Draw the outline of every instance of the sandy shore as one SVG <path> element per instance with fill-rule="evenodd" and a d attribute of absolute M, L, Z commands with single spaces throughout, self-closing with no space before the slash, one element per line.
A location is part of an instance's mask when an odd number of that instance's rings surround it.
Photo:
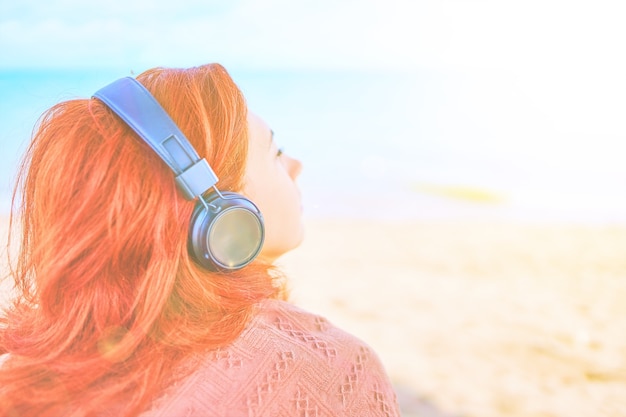
<path fill-rule="evenodd" d="M 293 302 L 323 315 L 368 342 L 379 353 L 397 388 L 405 416 L 532 417 L 626 416 L 626 227 L 534 226 L 508 222 L 458 222 L 448 221 L 396 222 L 308 220 L 306 240 L 300 248 L 279 260 L 291 279 Z M 0 231 L 6 230 L 6 222 L 1 222 Z"/>
<path fill-rule="evenodd" d="M 300 249 L 285 256 L 281 261 L 292 278 L 294 302 L 321 313 L 364 339 L 378 351 L 398 389 L 405 415 L 422 416 L 525 417 L 626 416 L 626 227 L 532 226 L 512 223 L 439 221 L 394 223 L 337 221 L 309 221 L 307 239 Z"/>

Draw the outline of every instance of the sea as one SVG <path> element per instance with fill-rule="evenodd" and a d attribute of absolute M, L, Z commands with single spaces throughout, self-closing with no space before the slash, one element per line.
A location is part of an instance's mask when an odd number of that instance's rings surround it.
<path fill-rule="evenodd" d="M 306 70 L 257 70 L 235 69 L 229 72 L 244 94 L 250 109 L 265 119 L 275 133 L 275 140 L 286 152 L 302 161 L 304 168 L 298 181 L 302 192 L 305 215 L 312 218 L 374 219 L 392 221 L 457 219 L 462 220 L 513 220 L 534 222 L 596 224 L 626 224 L 626 165 L 620 152 L 626 139 L 622 133 L 593 135 L 593 128 L 577 135 L 574 129 L 558 129 L 544 103 L 539 103 L 520 86 L 515 77 L 501 73 L 439 71 L 431 69 L 404 71 Z M 0 71 L 0 214 L 8 213 L 19 163 L 30 139 L 32 130 L 42 112 L 57 102 L 78 97 L 88 97 L 99 88 L 120 77 L 136 74 L 141 71 L 126 69 L 29 69 Z"/>

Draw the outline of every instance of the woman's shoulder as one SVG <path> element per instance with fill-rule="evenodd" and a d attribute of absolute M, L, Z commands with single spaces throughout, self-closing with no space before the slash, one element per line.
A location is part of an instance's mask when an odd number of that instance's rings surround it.
<path fill-rule="evenodd" d="M 298 348 L 325 351 L 325 347 L 330 348 L 336 344 L 344 350 L 359 349 L 363 347 L 368 348 L 363 341 L 337 327 L 324 317 L 310 312 L 285 301 L 275 300 L 267 300 L 261 304 L 255 318 L 243 334 L 244 337 L 248 336 L 246 332 L 254 334 L 271 336 L 276 343 L 285 342 L 293 348 Z"/>
<path fill-rule="evenodd" d="M 261 306 L 251 326 L 247 328 L 239 342 L 244 344 L 248 341 L 266 340 L 267 346 L 271 349 L 278 352 L 291 352 L 301 358 L 305 358 L 311 363 L 318 361 L 322 364 L 331 366 L 332 370 L 339 372 L 355 363 L 368 363 L 377 367 L 369 368 L 374 372 L 381 368 L 377 355 L 365 342 L 352 334 L 336 326 L 323 316 L 308 311 L 287 302 L 276 300 L 267 300 Z"/>
<path fill-rule="evenodd" d="M 395 395 L 384 369 L 374 352 L 362 341 L 336 327 L 324 318 L 283 301 L 269 300 L 260 304 L 257 313 L 249 325 L 235 342 L 228 346 L 208 353 L 198 364 L 194 371 L 169 395 L 161 399 L 158 409 L 145 416 L 223 416 L 299 415 L 308 410 L 321 416 L 362 415 L 398 415 Z"/>

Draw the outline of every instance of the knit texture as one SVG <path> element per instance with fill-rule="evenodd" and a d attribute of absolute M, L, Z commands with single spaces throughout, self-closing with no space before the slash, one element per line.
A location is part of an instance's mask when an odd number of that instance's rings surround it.
<path fill-rule="evenodd" d="M 208 354 L 194 363 L 194 369 L 156 401 L 152 409 L 144 413 L 141 417 L 242 416 L 248 417 L 275 416 L 319 417 L 328 416 L 400 416 L 399 410 L 392 386 L 376 354 L 362 341 L 330 324 L 326 319 L 309 313 L 283 301 L 268 300 L 261 304 L 258 313 L 247 328 L 233 344 Z"/>

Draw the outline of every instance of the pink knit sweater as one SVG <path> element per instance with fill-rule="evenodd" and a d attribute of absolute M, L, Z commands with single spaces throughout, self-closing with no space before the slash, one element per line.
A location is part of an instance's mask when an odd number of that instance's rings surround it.
<path fill-rule="evenodd" d="M 141 417 L 242 416 L 294 416 L 311 417 L 334 416 L 400 416 L 395 394 L 388 378 L 376 354 L 365 344 L 353 336 L 335 327 L 324 318 L 311 314 L 285 302 L 271 300 L 263 303 L 258 313 L 247 328 L 232 345 L 209 354 L 201 360 L 192 372 L 156 401 L 152 409 L 144 413 Z"/>

